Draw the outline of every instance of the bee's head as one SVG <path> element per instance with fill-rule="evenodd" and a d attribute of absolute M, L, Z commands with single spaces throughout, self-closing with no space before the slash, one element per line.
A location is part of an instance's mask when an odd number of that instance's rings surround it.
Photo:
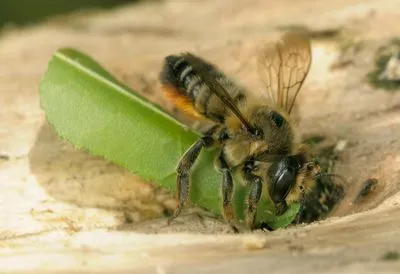
<path fill-rule="evenodd" d="M 303 154 L 292 155 L 284 156 L 279 160 L 273 163 L 268 170 L 267 175 L 269 182 L 269 194 L 276 207 L 276 211 L 277 215 L 282 215 L 288 208 L 287 202 L 300 201 L 302 198 L 310 188 L 310 184 L 315 181 L 315 177 L 319 172 L 319 166 L 312 162 L 307 162 Z"/>

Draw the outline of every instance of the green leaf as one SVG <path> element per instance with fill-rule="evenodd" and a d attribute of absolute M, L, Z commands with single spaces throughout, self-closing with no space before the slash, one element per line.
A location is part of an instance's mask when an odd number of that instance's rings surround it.
<path fill-rule="evenodd" d="M 152 183 L 159 185 L 171 191 L 176 191 L 176 179 L 175 168 L 181 156 L 188 147 L 201 136 L 197 133 L 192 131 L 158 107 L 120 83 L 96 62 L 89 57 L 73 49 L 64 48 L 56 52 L 49 63 L 47 71 L 40 84 L 41 105 L 46 113 L 47 118 L 61 137 L 69 141 L 78 147 L 86 150 L 95 155 L 99 155 L 117 164 L 122 166 Z M 213 164 L 216 151 L 202 151 L 192 174 L 191 202 L 215 213 L 220 213 L 220 187 L 221 175 L 214 169 Z M 258 221 L 266 222 L 273 228 L 284 227 L 291 223 L 299 208 L 299 204 L 293 205 L 283 216 L 275 217 L 273 207 L 266 198 L 259 202 Z M 243 219 L 244 205 L 246 189 L 240 184 L 236 183 L 235 188 L 234 205 L 238 218 Z"/>

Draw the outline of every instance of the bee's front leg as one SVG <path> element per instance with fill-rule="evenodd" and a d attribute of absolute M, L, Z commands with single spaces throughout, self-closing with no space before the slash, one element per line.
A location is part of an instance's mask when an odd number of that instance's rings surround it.
<path fill-rule="evenodd" d="M 247 186 L 248 184 L 250 187 L 247 200 L 246 221 L 247 227 L 254 230 L 257 210 L 257 204 L 260 199 L 262 191 L 262 183 L 263 181 L 261 177 L 254 174 L 253 175 L 254 163 L 250 162 L 244 165 L 243 170 L 243 176 Z"/>

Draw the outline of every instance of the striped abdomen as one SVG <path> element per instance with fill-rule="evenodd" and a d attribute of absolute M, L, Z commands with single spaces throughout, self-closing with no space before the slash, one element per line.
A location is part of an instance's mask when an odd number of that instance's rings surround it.
<path fill-rule="evenodd" d="M 171 55 L 165 58 L 165 62 L 160 77 L 161 83 L 168 88 L 168 92 L 172 94 L 168 97 L 172 97 L 174 101 L 182 101 L 182 99 L 186 99 L 194 108 L 197 112 L 217 122 L 223 122 L 227 112 L 226 108 L 219 98 L 213 93 L 209 89 L 182 56 Z M 212 65 L 196 57 L 205 66 L 207 70 L 226 90 L 237 103 L 240 100 L 244 97 L 243 90 L 227 78 L 223 73 L 219 71 Z"/>

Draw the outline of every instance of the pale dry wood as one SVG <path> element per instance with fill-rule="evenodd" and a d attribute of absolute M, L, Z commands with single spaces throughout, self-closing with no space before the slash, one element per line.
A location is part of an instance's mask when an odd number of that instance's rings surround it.
<path fill-rule="evenodd" d="M 365 83 L 365 75 L 373 65 L 373 53 L 381 42 L 398 34 L 399 1 L 390 0 L 380 1 L 346 0 L 326 2 L 304 0 L 294 1 L 222 1 L 180 1 L 156 2 L 130 6 L 105 13 L 77 15 L 24 29 L 11 29 L 2 33 L 0 39 L 0 154 L 0 226 L 0 271 L 22 270 L 79 272 L 83 273 L 96 270 L 100 272 L 177 273 L 198 272 L 241 273 L 248 270 L 282 273 L 293 271 L 316 272 L 374 273 L 399 269 L 398 262 L 380 260 L 387 251 L 399 251 L 399 195 L 390 197 L 399 191 L 400 143 L 399 115 L 400 95 L 373 89 Z M 51 54 L 60 46 L 77 47 L 93 56 L 119 77 L 154 101 L 162 103 L 156 85 L 158 71 L 164 55 L 185 51 L 193 51 L 216 63 L 239 78 L 248 86 L 255 89 L 260 88 L 254 63 L 248 60 L 262 41 L 274 39 L 279 35 L 273 27 L 305 23 L 317 29 L 345 26 L 351 35 L 369 41 L 355 58 L 355 65 L 333 72 L 328 69 L 338 54 L 336 44 L 313 41 L 313 65 L 304 87 L 304 97 L 300 92 L 301 133 L 323 133 L 349 142 L 337 165 L 337 171 L 349 180 L 349 197 L 335 213 L 340 216 L 381 206 L 372 211 L 329 220 L 320 224 L 261 235 L 227 235 L 226 225 L 211 217 L 198 218 L 198 214 L 188 214 L 169 227 L 161 216 L 165 209 L 174 208 L 175 202 L 168 193 L 149 186 L 139 178 L 114 165 L 75 149 L 59 139 L 45 121 L 39 106 L 38 85 Z M 380 183 L 374 194 L 360 205 L 352 205 L 351 200 L 362 180 L 371 176 L 378 177 Z M 192 231 L 209 235 L 191 235 Z M 159 219 L 139 222 L 154 217 Z"/>

